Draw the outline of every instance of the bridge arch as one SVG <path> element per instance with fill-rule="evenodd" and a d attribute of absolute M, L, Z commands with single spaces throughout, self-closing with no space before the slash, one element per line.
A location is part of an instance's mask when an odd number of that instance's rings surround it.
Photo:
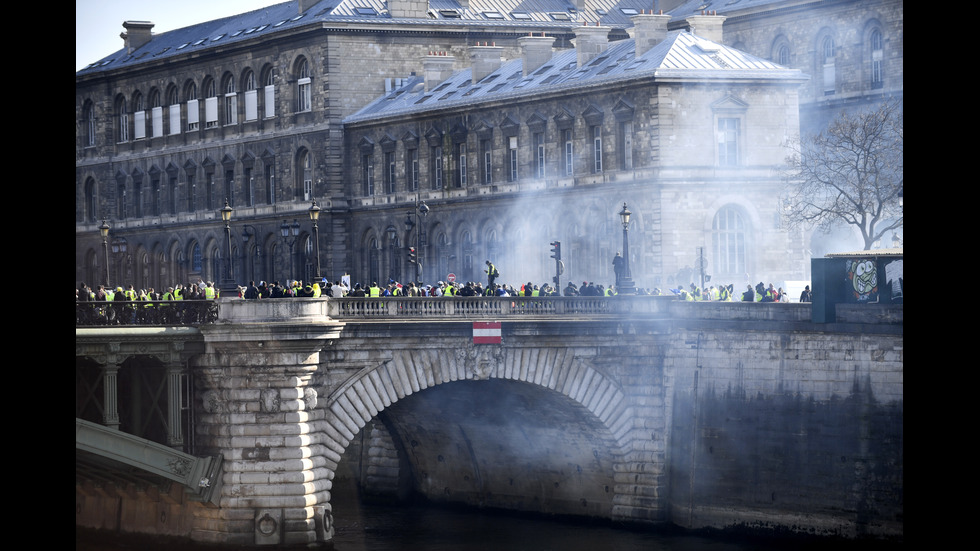
<path fill-rule="evenodd" d="M 336 455 L 328 458 L 327 467 L 333 479 L 345 451 L 361 430 L 380 414 L 401 400 L 421 391 L 449 383 L 499 380 L 525 383 L 558 394 L 587 412 L 575 415 L 591 415 L 590 429 L 576 425 L 576 441 L 600 439 L 606 446 L 589 468 L 602 470 L 586 475 L 592 483 L 598 477 L 606 495 L 590 496 L 588 508 L 582 498 L 582 514 L 597 514 L 596 498 L 605 499 L 604 514 L 613 515 L 618 504 L 616 477 L 627 470 L 633 414 L 627 396 L 617 382 L 570 349 L 562 347 L 544 347 L 522 349 L 486 348 L 470 345 L 457 349 L 410 349 L 393 351 L 383 362 L 361 369 L 336 388 L 325 400 L 324 430 L 329 441 L 327 445 Z M 588 430 L 599 430 L 600 435 L 582 437 Z M 559 498 L 567 509 L 569 500 L 567 495 Z M 581 454 L 583 450 L 577 449 L 571 455 Z M 570 468 L 575 461 L 571 458 L 567 464 Z M 527 477 L 538 481 L 540 475 Z"/>

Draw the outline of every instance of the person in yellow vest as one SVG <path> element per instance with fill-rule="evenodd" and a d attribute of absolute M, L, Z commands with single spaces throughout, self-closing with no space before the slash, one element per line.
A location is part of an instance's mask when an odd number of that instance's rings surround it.
<path fill-rule="evenodd" d="M 214 288 L 213 282 L 208 281 L 204 289 L 204 299 L 212 300 L 216 298 L 216 292 Z"/>
<path fill-rule="evenodd" d="M 317 298 L 321 296 L 321 291 L 320 287 L 318 283 L 314 282 L 312 285 L 312 289 L 313 297 Z"/>
<path fill-rule="evenodd" d="M 370 286 L 368 295 L 371 297 L 380 297 L 381 293 L 381 290 L 377 283 L 378 282 L 372 282 L 371 286 Z"/>

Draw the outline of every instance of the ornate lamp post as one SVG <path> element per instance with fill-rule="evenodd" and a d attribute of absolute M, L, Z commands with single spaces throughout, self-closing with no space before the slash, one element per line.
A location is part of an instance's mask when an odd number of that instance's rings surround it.
<path fill-rule="evenodd" d="M 631 213 L 628 209 L 625 201 L 623 208 L 619 213 L 623 227 L 623 271 L 620 288 L 616 292 L 621 295 L 630 294 L 635 294 L 636 290 L 631 276 L 628 231 L 630 221 Z"/>
<path fill-rule="evenodd" d="M 290 251 L 289 262 L 289 271 L 292 272 L 295 268 L 295 262 L 293 254 L 293 248 L 296 242 L 299 233 L 300 227 L 297 221 L 294 218 L 294 222 L 290 225 L 284 220 L 280 227 L 280 234 L 284 241 L 288 246 Z M 287 274 L 287 276 L 291 276 L 291 274 Z"/>
<path fill-rule="evenodd" d="M 412 252 L 410 246 L 409 251 L 409 261 L 416 264 L 416 281 L 422 281 L 423 257 L 423 252 L 424 247 L 423 238 L 422 223 L 424 218 L 430 210 L 428 206 L 420 199 L 420 195 L 417 192 L 414 211 L 415 221 L 412 220 L 412 213 L 408 213 L 405 224 L 410 232 L 414 226 L 416 230 L 416 251 Z"/>
<path fill-rule="evenodd" d="M 110 288 L 109 271 L 109 259 L 108 240 L 107 240 L 110 229 L 110 227 L 104 218 L 103 221 L 99 228 L 100 234 L 103 241 L 103 245 L 105 261 L 105 284 L 106 288 Z"/>
<path fill-rule="evenodd" d="M 319 248 L 318 227 L 317 223 L 320 212 L 320 208 L 314 199 L 310 208 L 309 209 L 309 213 L 312 224 L 314 247 L 314 280 L 318 282 L 321 280 L 319 257 Z"/>
<path fill-rule="evenodd" d="M 225 205 L 220 211 L 222 220 L 225 224 L 225 238 L 224 273 L 220 283 L 219 288 L 222 297 L 231 298 L 237 297 L 238 293 L 237 285 L 235 282 L 232 269 L 233 265 L 231 259 L 231 235 L 230 222 L 233 210 L 229 203 L 229 201 L 226 197 Z"/>

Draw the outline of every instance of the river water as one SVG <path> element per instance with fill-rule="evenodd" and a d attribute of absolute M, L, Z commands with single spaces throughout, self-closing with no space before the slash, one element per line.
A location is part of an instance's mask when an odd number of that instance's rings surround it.
<path fill-rule="evenodd" d="M 361 503 L 345 512 L 336 511 L 333 551 L 783 551 L 896 551 L 904 548 L 900 543 L 841 542 L 821 539 L 763 540 L 728 534 L 710 535 L 647 529 L 630 529 L 599 522 L 588 522 L 481 511 L 422 506 L 371 504 Z M 76 551 L 227 551 L 228 548 L 151 538 L 133 538 L 76 529 Z"/>

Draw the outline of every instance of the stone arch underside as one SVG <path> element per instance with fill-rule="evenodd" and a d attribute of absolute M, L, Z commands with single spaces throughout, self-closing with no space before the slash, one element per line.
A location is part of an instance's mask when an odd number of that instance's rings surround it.
<path fill-rule="evenodd" d="M 611 483 L 605 486 L 609 501 L 599 515 L 614 518 L 637 517 L 635 473 L 629 458 L 631 432 L 634 417 L 626 395 L 616 382 L 588 364 L 587 358 L 578 357 L 573 349 L 557 347 L 519 348 L 512 349 L 469 346 L 458 349 L 416 349 L 392 351 L 390 357 L 379 364 L 363 368 L 338 387 L 327 397 L 322 429 L 326 437 L 325 445 L 330 451 L 325 465 L 332 479 L 342 455 L 355 436 L 373 419 L 399 401 L 420 391 L 451 382 L 493 380 L 527 383 L 540 390 L 549 390 L 564 399 L 564 408 L 577 408 L 595 424 L 592 430 L 603 433 L 608 445 L 608 464 Z M 656 513 L 646 512 L 638 516 L 649 518 L 657 517 Z M 588 516 L 596 515 L 596 509 L 590 502 Z M 460 441 L 472 445 L 462 433 Z M 648 509 L 659 509 L 654 502 Z"/>

